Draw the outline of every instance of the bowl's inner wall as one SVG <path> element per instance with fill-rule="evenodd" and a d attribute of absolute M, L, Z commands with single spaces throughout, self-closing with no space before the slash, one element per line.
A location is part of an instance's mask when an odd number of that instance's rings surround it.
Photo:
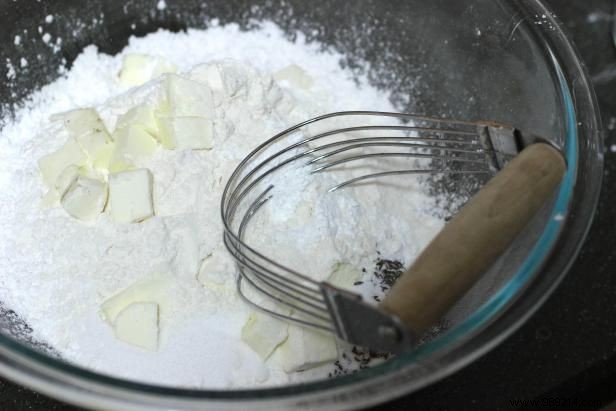
<path fill-rule="evenodd" d="M 0 37 L 3 45 L 0 62 L 9 62 L 17 70 L 17 77 L 0 83 L 1 107 L 2 118 L 13 113 L 13 106 L 34 91 L 58 77 L 58 69 L 64 62 L 68 66 L 86 45 L 95 44 L 104 52 L 112 54 L 122 50 L 131 35 L 144 35 L 161 27 L 176 31 L 191 27 L 204 28 L 216 17 L 222 24 L 234 22 L 249 30 L 264 18 L 276 22 L 293 38 L 299 30 L 309 39 L 337 48 L 346 55 L 344 64 L 358 73 L 365 73 L 376 86 L 392 91 L 393 100 L 401 111 L 471 120 L 487 119 L 505 122 L 562 143 L 564 131 L 563 108 L 555 78 L 542 50 L 537 47 L 523 21 L 509 17 L 513 14 L 507 1 L 484 0 L 475 2 L 410 0 L 403 2 L 364 1 L 359 3 L 340 0 L 316 3 L 299 0 L 261 1 L 197 0 L 167 1 L 165 10 L 156 9 L 157 1 L 83 1 L 43 2 L 28 0 L 17 2 L 4 2 L 0 7 L 0 15 L 4 24 Z M 460 322 L 512 276 L 541 231 L 548 214 L 543 213 L 512 248 L 515 252 L 507 254 L 458 307 L 449 318 L 452 323 Z M 62 37 L 62 50 L 56 53 L 43 41 L 39 27 L 54 38 Z M 16 319 L 5 314 L 0 326 L 5 332 L 15 335 Z M 0 64 L 1 75 L 7 80 L 8 65 Z M 28 67 L 20 68 L 19 62 L 23 56 L 29 61 Z M 27 333 L 20 332 L 18 337 L 28 343 Z M 53 23 L 44 22 L 47 15 L 54 15 Z M 21 45 L 14 45 L 16 35 L 21 37 Z"/>

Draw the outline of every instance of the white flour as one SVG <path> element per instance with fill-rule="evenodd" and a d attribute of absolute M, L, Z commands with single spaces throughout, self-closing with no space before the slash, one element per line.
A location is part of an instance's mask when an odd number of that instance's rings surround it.
<path fill-rule="evenodd" d="M 319 45 L 305 43 L 300 35 L 295 43 L 289 42 L 275 25 L 264 23 L 261 29 L 242 33 L 235 25 L 177 33 L 160 31 L 143 38 L 133 38 L 123 52 L 115 56 L 100 54 L 94 46 L 87 47 L 64 76 L 36 93 L 1 132 L 0 149 L 0 225 L 4 228 L 0 251 L 0 301 L 20 315 L 33 328 L 35 337 L 55 348 L 65 360 L 102 372 L 145 382 L 178 386 L 221 388 L 279 384 L 327 375 L 329 367 L 289 375 L 271 364 L 265 364 L 240 340 L 240 331 L 251 310 L 235 295 L 235 270 L 222 245 L 222 227 L 219 214 L 220 195 L 230 173 L 247 153 L 264 139 L 300 121 L 331 111 L 361 109 L 393 111 L 387 94 L 356 80 L 338 65 L 342 55 L 320 51 Z M 199 64 L 230 59 L 255 68 L 247 69 L 246 96 L 221 105 L 216 110 L 218 136 L 212 151 L 160 151 L 146 165 L 153 173 L 156 216 L 140 224 L 116 225 L 105 214 L 94 224 L 84 224 L 68 217 L 61 208 L 43 210 L 38 206 L 44 190 L 35 161 L 63 144 L 59 131 L 48 121 L 49 115 L 79 107 L 95 106 L 111 130 L 117 117 L 136 104 L 153 97 L 161 88 L 155 81 L 134 92 L 121 87 L 116 79 L 125 53 L 142 53 L 163 56 L 187 76 Z M 349 210 L 340 209 L 340 203 L 316 200 L 317 193 L 304 189 L 301 177 L 288 179 L 288 187 L 281 187 L 289 196 L 277 196 L 273 215 L 263 214 L 261 222 L 284 228 L 289 219 L 301 218 L 301 204 L 315 202 L 314 224 L 302 226 L 301 234 L 291 229 L 277 237 L 255 238 L 260 246 L 278 250 L 276 256 L 323 280 L 335 262 L 345 260 L 364 268 L 373 262 L 377 248 L 387 257 L 409 262 L 443 224 L 430 213 L 433 201 L 417 189 L 378 213 L 370 213 L 367 205 L 383 205 L 378 191 L 367 200 L 348 200 Z M 159 352 L 147 352 L 117 341 L 110 327 L 100 319 L 99 310 L 103 300 L 156 271 L 175 278 L 167 309 L 160 314 L 161 342 Z M 310 91 L 272 83 L 269 75 L 291 64 L 299 64 L 315 81 Z M 199 271 L 204 259 L 210 268 Z"/>

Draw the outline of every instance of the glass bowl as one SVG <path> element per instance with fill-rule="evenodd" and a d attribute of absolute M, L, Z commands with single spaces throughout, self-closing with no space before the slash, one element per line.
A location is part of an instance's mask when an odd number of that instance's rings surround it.
<path fill-rule="evenodd" d="M 235 21 L 248 30 L 264 18 L 278 23 L 292 39 L 298 31 L 345 54 L 344 64 L 367 75 L 376 86 L 391 90 L 394 103 L 403 111 L 473 120 L 488 119 L 509 123 L 554 141 L 564 148 L 569 170 L 557 194 L 491 270 L 448 316 L 451 327 L 414 351 L 351 376 L 268 389 L 215 391 L 160 387 L 104 376 L 53 358 L 15 333 L 15 316 L 5 309 L 0 324 L 0 374 L 17 382 L 65 401 L 93 408 L 120 409 L 264 409 L 279 408 L 344 409 L 365 407 L 417 390 L 457 370 L 495 346 L 524 322 L 559 283 L 579 250 L 591 222 L 601 185 L 603 153 L 599 116 L 594 94 L 581 61 L 561 28 L 561 24 L 539 0 L 448 0 L 391 2 L 331 0 L 317 3 L 298 0 L 229 1 L 225 0 L 163 2 L 151 1 L 88 1 L 42 2 L 27 0 L 0 4 L 3 21 L 1 61 L 18 62 L 22 56 L 33 62 L 16 78 L 0 83 L 1 115 L 11 116 L 15 105 L 31 92 L 58 77 L 58 66 L 72 61 L 85 45 L 95 43 L 103 52 L 114 53 L 122 49 L 130 35 L 144 35 L 161 27 L 178 31 L 190 27 L 207 27 L 215 17 L 223 24 Z M 56 53 L 41 39 L 38 28 L 49 14 L 55 18 L 46 29 L 52 36 L 64 39 L 61 51 Z M 13 45 L 16 34 L 22 37 L 21 46 Z"/>

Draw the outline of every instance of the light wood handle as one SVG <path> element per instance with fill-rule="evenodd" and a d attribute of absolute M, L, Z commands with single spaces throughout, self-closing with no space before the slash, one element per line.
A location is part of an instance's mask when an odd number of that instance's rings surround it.
<path fill-rule="evenodd" d="M 381 305 L 384 310 L 399 317 L 402 322 L 414 332 L 420 334 L 433 325 L 464 295 L 501 255 L 549 198 L 561 181 L 566 169 L 566 164 L 561 152 L 546 143 L 536 143 L 527 147 L 509 163 L 476 194 L 442 230 L 419 256 L 414 263 L 398 280 Z"/>

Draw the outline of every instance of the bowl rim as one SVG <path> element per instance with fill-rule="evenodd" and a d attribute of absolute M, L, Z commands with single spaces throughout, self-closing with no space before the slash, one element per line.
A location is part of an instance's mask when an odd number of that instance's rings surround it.
<path fill-rule="evenodd" d="M 515 5 L 523 15 L 532 18 L 540 16 L 551 23 L 533 27 L 540 35 L 554 66 L 561 89 L 567 122 L 566 157 L 578 160 L 578 144 L 586 144 L 593 149 L 585 153 L 589 158 L 579 158 L 587 167 L 594 184 L 580 184 L 577 165 L 570 168 L 558 195 L 550 220 L 536 245 L 520 269 L 504 287 L 470 317 L 438 338 L 417 350 L 358 374 L 327 381 L 319 381 L 281 387 L 222 391 L 212 390 L 196 390 L 149 385 L 103 375 L 53 358 L 27 347 L 7 336 L 0 334 L 0 374 L 51 396 L 79 405 L 119 409 L 166 409 L 170 408 L 201 409 L 206 406 L 218 409 L 233 408 L 243 403 L 255 409 L 265 409 L 273 406 L 323 408 L 364 407 L 417 390 L 454 372 L 490 350 L 523 324 L 551 294 L 575 259 L 587 234 L 599 197 L 602 176 L 603 154 L 601 121 L 596 98 L 581 58 L 562 29 L 562 24 L 540 0 L 518 0 Z M 409 382 L 409 370 L 417 367 L 429 368 L 431 373 L 418 381 Z M 569 246 L 569 253 L 549 253 L 555 247 L 562 246 L 569 237 L 577 237 L 578 243 Z M 565 231 L 560 216 L 569 211 L 577 213 L 572 226 Z M 539 269 L 547 267 L 552 282 L 532 282 Z M 580 210 L 569 210 L 569 201 L 574 190 L 580 193 L 583 202 L 576 207 Z M 480 342 L 472 350 L 467 341 Z M 451 349 L 439 352 L 443 345 L 448 345 Z M 424 361 L 426 354 L 437 354 Z M 517 306 L 510 305 L 515 295 Z M 497 313 L 499 321 L 492 321 Z"/>

